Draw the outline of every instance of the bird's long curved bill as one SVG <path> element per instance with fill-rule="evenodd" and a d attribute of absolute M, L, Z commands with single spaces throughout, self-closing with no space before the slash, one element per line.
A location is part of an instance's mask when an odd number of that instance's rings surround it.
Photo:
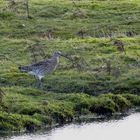
<path fill-rule="evenodd" d="M 61 54 L 62 57 L 64 57 L 69 60 L 72 61 L 72 58 L 65 54 Z"/>

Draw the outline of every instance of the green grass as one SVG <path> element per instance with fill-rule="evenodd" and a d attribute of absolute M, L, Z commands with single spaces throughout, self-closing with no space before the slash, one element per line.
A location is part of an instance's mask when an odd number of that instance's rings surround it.
<path fill-rule="evenodd" d="M 105 115 L 117 112 L 123 112 L 132 107 L 139 106 L 140 104 L 140 78 L 139 80 L 140 72 L 140 30 L 139 26 L 140 22 L 140 5 L 139 0 L 127 1 L 129 0 L 89 1 L 82 0 L 80 1 L 76 1 L 77 6 L 81 11 L 80 13 L 70 0 L 30 0 L 29 4 L 31 19 L 27 19 L 25 8 L 21 3 L 17 7 L 16 12 L 6 7 L 7 1 L 4 0 L 0 2 L 0 52 L 0 87 L 5 91 L 5 96 L 2 103 L 0 103 L 0 130 L 7 131 L 35 130 L 52 124 L 70 122 L 77 116 L 91 114 L 101 114 Z M 41 50 L 43 49 L 48 59 L 56 50 L 59 50 L 66 54 L 71 55 L 83 68 L 80 72 L 69 60 L 62 58 L 60 60 L 60 64 L 55 72 L 51 75 L 45 76 L 44 81 L 43 90 L 37 89 L 36 86 L 36 80 L 31 76 L 25 73 L 21 73 L 18 69 L 18 65 L 25 65 L 30 64 L 32 60 L 30 46 L 35 44 L 39 45 Z M 114 44 L 115 39 L 123 42 L 126 52 L 126 56 L 123 52 L 119 52 L 117 48 Z M 111 73 L 107 72 L 106 65 L 110 60 L 111 66 Z M 52 31 L 52 39 L 48 39 L 48 35 L 50 30 Z M 78 34 L 81 30 L 85 33 L 83 38 Z M 80 61 L 82 59 L 86 60 L 87 66 L 84 62 Z M 38 60 L 42 60 L 42 57 L 38 56 Z M 126 35 L 131 32 L 132 36 Z M 39 55 L 39 50 L 35 53 Z"/>

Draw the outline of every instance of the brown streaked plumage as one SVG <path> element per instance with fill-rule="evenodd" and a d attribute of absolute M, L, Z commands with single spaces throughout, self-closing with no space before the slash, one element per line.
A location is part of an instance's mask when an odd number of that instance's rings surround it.
<path fill-rule="evenodd" d="M 19 68 L 21 72 L 25 72 L 31 75 L 34 75 L 41 83 L 41 79 L 46 75 L 50 74 L 55 71 L 56 67 L 57 68 L 59 61 L 59 57 L 61 56 L 65 56 L 63 55 L 62 54 L 62 53 L 58 51 L 59 52 L 55 52 L 51 58 L 47 60 L 41 61 L 38 62 L 30 65 L 24 66 L 20 66 Z"/>

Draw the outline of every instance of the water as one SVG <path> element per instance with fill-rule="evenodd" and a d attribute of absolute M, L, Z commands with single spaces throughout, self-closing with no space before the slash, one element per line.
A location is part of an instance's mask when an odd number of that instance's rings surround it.
<path fill-rule="evenodd" d="M 62 127 L 56 128 L 52 130 L 45 132 L 34 134 L 26 134 L 19 136 L 13 136 L 9 138 L 6 138 L 6 140 L 87 140 L 85 139 L 90 140 L 140 140 L 140 113 L 134 113 L 129 116 L 121 118 L 120 120 L 112 120 L 96 122 L 89 123 L 75 124 L 66 125 Z"/>

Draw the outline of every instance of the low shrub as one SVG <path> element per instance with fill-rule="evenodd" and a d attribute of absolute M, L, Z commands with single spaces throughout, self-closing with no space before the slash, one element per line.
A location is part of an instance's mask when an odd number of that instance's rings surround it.
<path fill-rule="evenodd" d="M 110 99 L 113 100 L 114 104 L 115 102 L 115 109 L 117 112 L 121 112 L 126 111 L 129 107 L 130 109 L 131 104 L 128 100 L 121 95 L 107 94 L 99 96 L 101 97 L 105 97 Z"/>
<path fill-rule="evenodd" d="M 133 106 L 140 106 L 140 96 L 131 94 L 122 94 L 122 96 L 128 100 L 129 101 L 130 101 Z"/>
<path fill-rule="evenodd" d="M 97 101 L 92 104 L 90 108 L 90 110 L 93 114 L 94 113 L 105 115 L 111 114 L 116 112 L 116 105 L 113 100 L 109 99 L 111 98 L 103 97 L 99 97 L 101 98 L 97 99 Z"/>

